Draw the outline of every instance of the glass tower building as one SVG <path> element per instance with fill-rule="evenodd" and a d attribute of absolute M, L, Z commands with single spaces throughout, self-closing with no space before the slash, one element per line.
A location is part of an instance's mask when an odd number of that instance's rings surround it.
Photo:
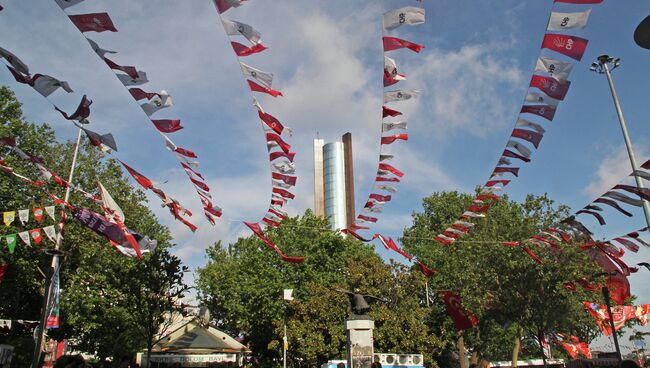
<path fill-rule="evenodd" d="M 332 229 L 346 229 L 354 219 L 354 189 L 352 167 L 352 160 L 351 133 L 346 133 L 341 141 L 324 144 L 322 139 L 314 139 L 314 161 L 315 205 L 314 209 L 317 216 L 324 216 L 329 217 Z"/>

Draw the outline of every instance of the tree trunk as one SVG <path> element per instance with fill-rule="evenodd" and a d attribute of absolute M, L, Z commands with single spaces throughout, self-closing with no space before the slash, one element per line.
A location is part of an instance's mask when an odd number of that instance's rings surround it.
<path fill-rule="evenodd" d="M 521 336 L 520 330 L 517 330 L 517 332 L 514 341 L 514 345 L 512 353 L 512 360 L 511 364 L 513 368 L 517 368 L 518 366 L 518 357 L 521 345 L 521 339 L 520 334 Z"/>
<path fill-rule="evenodd" d="M 546 357 L 544 352 L 544 348 L 543 344 L 544 340 L 544 336 L 543 332 L 540 331 L 538 334 L 538 340 L 540 348 L 541 354 L 542 352 L 543 367 L 546 368 L 547 368 L 547 364 Z"/>
<path fill-rule="evenodd" d="M 477 365 L 479 361 L 479 354 L 477 350 L 475 348 L 474 351 L 471 355 L 469 363 L 470 363 L 471 366 L 472 364 Z M 477 325 L 476 329 L 477 328 L 476 340 L 479 341 L 480 339 L 480 330 Z"/>
<path fill-rule="evenodd" d="M 460 368 L 468 368 L 466 364 L 465 357 L 465 351 L 464 340 L 462 332 L 461 332 L 459 337 L 457 341 L 457 345 L 459 357 Z"/>

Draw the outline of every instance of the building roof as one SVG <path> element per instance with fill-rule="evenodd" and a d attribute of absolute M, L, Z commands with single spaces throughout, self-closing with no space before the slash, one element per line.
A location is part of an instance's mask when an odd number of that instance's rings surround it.
<path fill-rule="evenodd" d="M 186 323 L 159 340 L 153 347 L 152 352 L 161 353 L 232 353 L 251 352 L 248 348 L 224 332 L 210 326 L 202 324 L 196 318 Z"/>

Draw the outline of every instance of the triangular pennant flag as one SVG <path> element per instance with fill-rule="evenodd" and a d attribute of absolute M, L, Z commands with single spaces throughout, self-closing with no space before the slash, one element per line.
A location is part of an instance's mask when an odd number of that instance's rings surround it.
<path fill-rule="evenodd" d="M 41 243 L 42 241 L 41 229 L 34 229 L 29 231 L 31 237 L 37 245 Z"/>
<path fill-rule="evenodd" d="M 10 253 L 13 254 L 17 243 L 16 240 L 16 234 L 10 234 L 5 236 L 8 248 Z"/>
<path fill-rule="evenodd" d="M 55 207 L 53 206 L 48 206 L 44 208 L 47 214 L 52 220 L 56 220 L 55 217 Z"/>
<path fill-rule="evenodd" d="M 50 225 L 50 226 L 45 227 L 44 226 L 43 231 L 49 240 L 53 242 L 55 241 L 56 232 L 55 231 L 54 225 Z"/>
<path fill-rule="evenodd" d="M 29 220 L 29 214 L 30 210 L 26 209 L 22 210 L 19 210 L 18 212 L 18 216 L 20 221 L 22 225 L 25 225 Z"/>
<path fill-rule="evenodd" d="M 15 219 L 15 211 L 9 211 L 3 213 L 3 221 L 6 226 L 10 226 L 12 224 Z"/>
<path fill-rule="evenodd" d="M 40 223 L 41 223 L 44 212 L 44 209 L 39 207 L 32 209 L 34 216 L 39 224 Z"/>
<path fill-rule="evenodd" d="M 29 232 L 28 231 L 24 231 L 17 234 L 26 245 L 29 246 L 31 245 L 31 241 Z"/>

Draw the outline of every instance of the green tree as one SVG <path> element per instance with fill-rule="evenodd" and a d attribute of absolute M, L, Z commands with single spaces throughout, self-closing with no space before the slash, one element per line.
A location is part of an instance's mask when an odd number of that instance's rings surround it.
<path fill-rule="evenodd" d="M 158 249 L 145 257 L 142 262 L 121 255 L 107 240 L 69 219 L 65 224 L 65 235 L 61 250 L 66 252 L 61 264 L 61 328 L 47 332 L 53 338 L 66 339 L 79 350 L 97 354 L 101 359 L 112 358 L 116 362 L 125 357 L 131 358 L 135 352 L 147 346 L 150 341 L 152 327 L 160 321 L 164 313 L 176 307 L 169 302 L 174 295 L 180 296 L 186 288 L 182 280 L 184 268 L 168 250 L 172 245 L 169 230 L 159 222 L 147 207 L 145 194 L 130 185 L 118 162 L 111 159 L 106 160 L 92 145 L 84 143 L 80 148 L 73 183 L 92 193 L 96 193 L 97 182 L 101 181 L 124 211 L 127 226 L 158 241 Z M 53 246 L 46 242 L 40 246 L 26 247 L 19 242 L 15 254 L 0 251 L 0 263 L 9 263 L 9 268 L 4 280 L 0 285 L 0 317 L 10 319 L 39 320 L 44 286 L 45 271 L 49 268 L 50 258 L 41 252 L 41 248 Z M 8 136 L 17 138 L 21 150 L 44 159 L 44 165 L 66 179 L 74 149 L 73 142 L 57 143 L 52 128 L 45 124 L 35 125 L 24 121 L 20 104 L 8 88 L 0 86 L 0 137 Z M 39 188 L 24 183 L 11 176 L 0 172 L 0 185 L 1 211 L 47 206 L 53 204 L 45 190 L 63 198 L 64 189 L 50 181 Z M 13 344 L 18 349 L 13 361 L 18 366 L 28 366 L 33 352 L 33 343 L 31 332 L 12 329 L 7 335 L 0 335 L 0 342 Z M 0 146 L 1 158 L 17 172 L 35 180 L 39 179 L 38 171 L 30 164 Z M 24 227 L 17 221 L 3 231 L 4 235 L 44 226 L 31 219 Z M 101 213 L 100 207 L 73 191 L 69 202 L 77 206 L 84 206 Z"/>
<path fill-rule="evenodd" d="M 327 221 L 316 217 L 308 211 L 303 217 L 284 220 L 279 228 L 268 230 L 268 236 L 290 255 L 306 255 L 304 264 L 291 264 L 284 262 L 256 237 L 241 238 L 226 250 L 218 244 L 208 250 L 209 263 L 198 271 L 198 286 L 201 298 L 210 309 L 220 328 L 234 335 L 242 335 L 251 348 L 259 366 L 277 366 L 281 358 L 283 321 L 285 312 L 288 318 L 288 365 L 296 367 L 311 367 L 320 365 L 330 359 L 345 358 L 345 334 L 344 321 L 348 313 L 349 303 L 347 296 L 332 289 L 340 288 L 389 297 L 389 304 L 373 303 L 369 314 L 375 321 L 376 351 L 428 354 L 440 348 L 440 340 L 432 334 L 426 323 L 430 318 L 424 300 L 424 278 L 401 265 L 384 263 L 371 247 L 356 240 L 330 231 Z M 286 288 L 294 289 L 295 300 L 283 306 L 282 291 Z"/>
<path fill-rule="evenodd" d="M 453 192 L 435 193 L 423 200 L 423 212 L 413 214 L 413 225 L 404 232 L 403 239 L 406 249 L 430 266 L 438 270 L 438 274 L 431 281 L 433 289 L 450 289 L 461 295 L 464 307 L 478 316 L 480 322 L 477 328 L 465 332 L 464 336 L 476 352 L 490 360 L 505 360 L 510 358 L 512 341 L 519 343 L 524 336 L 537 338 L 552 332 L 572 333 L 584 338 L 593 338 L 593 322 L 588 320 L 580 301 L 590 299 L 590 294 L 579 287 L 574 293 L 566 289 L 566 283 L 576 281 L 582 277 L 591 277 L 599 270 L 592 260 L 574 244 L 557 243 L 557 249 L 533 244 L 526 245 L 544 261 L 543 265 L 538 264 L 520 247 L 508 247 L 498 243 L 504 241 L 522 241 L 536 235 L 566 216 L 569 210 L 564 206 L 556 206 L 546 195 L 540 196 L 529 195 L 523 203 L 516 203 L 505 196 L 492 206 L 487 217 L 476 221 L 477 225 L 462 240 L 446 246 L 430 240 L 449 226 L 472 202 L 474 196 Z M 534 351 L 523 351 L 528 356 L 541 356 L 537 347 Z M 459 336 L 451 332 L 448 336 L 450 346 Z"/>

